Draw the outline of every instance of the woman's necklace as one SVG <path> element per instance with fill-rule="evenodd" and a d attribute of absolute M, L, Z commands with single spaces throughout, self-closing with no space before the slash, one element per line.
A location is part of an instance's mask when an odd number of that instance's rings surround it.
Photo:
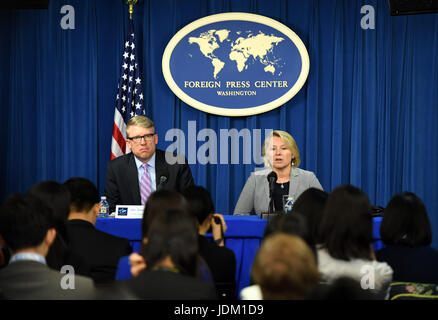
<path fill-rule="evenodd" d="M 284 190 L 284 184 L 290 182 L 288 181 L 284 182 L 278 182 L 282 184 L 280 186 L 282 190 L 283 188 Z M 288 176 L 289 176 L 289 175 L 288 174 Z"/>

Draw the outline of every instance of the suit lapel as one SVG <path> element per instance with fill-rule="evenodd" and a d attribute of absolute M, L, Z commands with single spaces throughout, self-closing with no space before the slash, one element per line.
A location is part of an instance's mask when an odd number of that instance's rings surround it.
<path fill-rule="evenodd" d="M 268 196 L 270 195 L 269 190 L 269 182 L 267 178 L 268 174 L 272 171 L 271 170 L 267 170 L 266 174 L 263 175 L 263 182 L 262 180 L 263 186 L 263 197 L 266 197 L 266 201 L 265 201 L 268 205 L 267 204 L 267 208 L 269 208 L 270 197 Z"/>
<path fill-rule="evenodd" d="M 255 193 L 255 197 L 256 197 L 255 201 L 262 203 L 263 203 L 264 206 L 266 203 L 266 210 L 268 210 L 270 200 L 269 193 L 269 183 L 267 177 L 268 175 L 272 170 L 269 168 L 258 171 L 256 171 L 255 174 L 258 178 L 256 180 Z"/>
<path fill-rule="evenodd" d="M 131 194 L 133 198 L 134 202 L 140 204 L 141 202 L 140 191 L 139 187 L 138 174 L 138 169 L 137 169 L 135 161 L 134 156 L 131 151 L 131 155 L 128 160 L 128 169 L 126 173 L 127 175 L 128 185 L 130 189 Z"/>
<path fill-rule="evenodd" d="M 297 169 L 292 167 L 291 170 L 289 188 L 289 194 L 290 196 L 296 194 L 297 189 L 298 185 L 298 180 L 299 173 Z M 295 198 L 294 201 L 296 200 Z"/>

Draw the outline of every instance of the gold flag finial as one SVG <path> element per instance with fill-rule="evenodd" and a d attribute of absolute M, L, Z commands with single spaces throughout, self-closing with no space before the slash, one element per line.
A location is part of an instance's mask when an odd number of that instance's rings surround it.
<path fill-rule="evenodd" d="M 133 7 L 137 2 L 139 0 L 126 0 L 126 2 L 129 6 L 129 12 L 130 18 L 132 21 Z"/>

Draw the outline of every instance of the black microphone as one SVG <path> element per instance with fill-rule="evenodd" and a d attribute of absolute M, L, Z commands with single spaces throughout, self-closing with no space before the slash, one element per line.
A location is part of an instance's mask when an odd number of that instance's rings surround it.
<path fill-rule="evenodd" d="M 165 175 L 161 175 L 159 181 L 159 185 L 158 183 L 157 190 L 158 190 L 163 187 L 166 182 L 167 182 L 168 178 L 167 174 Z"/>
<path fill-rule="evenodd" d="M 214 223 L 220 225 L 221 235 L 221 239 L 224 239 L 224 232 L 222 223 L 220 218 L 216 216 L 213 216 Z"/>
<path fill-rule="evenodd" d="M 268 213 L 273 213 L 274 211 L 274 185 L 277 180 L 277 175 L 273 170 L 267 177 L 269 184 L 269 191 L 270 201 L 268 211 Z"/>
<path fill-rule="evenodd" d="M 273 170 L 267 177 L 267 179 L 269 183 L 269 190 L 270 198 L 272 198 L 274 194 L 274 185 L 277 180 L 277 175 Z"/>

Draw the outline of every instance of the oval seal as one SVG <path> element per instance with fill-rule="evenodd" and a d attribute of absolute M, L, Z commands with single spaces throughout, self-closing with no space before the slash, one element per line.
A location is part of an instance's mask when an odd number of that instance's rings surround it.
<path fill-rule="evenodd" d="M 225 116 L 249 116 L 269 111 L 284 104 L 297 94 L 306 81 L 309 70 L 309 57 L 305 46 L 299 37 L 289 28 L 276 20 L 256 14 L 234 12 L 211 15 L 197 20 L 184 27 L 174 35 L 165 49 L 162 60 L 162 68 L 165 81 L 176 96 L 189 105 L 207 113 Z"/>

